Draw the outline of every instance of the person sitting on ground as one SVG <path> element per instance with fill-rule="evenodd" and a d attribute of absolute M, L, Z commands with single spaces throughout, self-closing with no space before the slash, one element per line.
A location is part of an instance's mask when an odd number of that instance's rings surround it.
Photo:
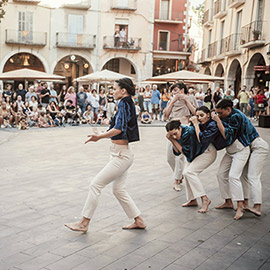
<path fill-rule="evenodd" d="M 70 124 L 72 124 L 74 121 L 76 117 L 76 110 L 74 105 L 73 104 L 72 100 L 68 100 L 66 105 L 65 108 L 66 113 L 65 116 L 65 121 Z"/>
<path fill-rule="evenodd" d="M 141 123 L 146 124 L 151 124 L 152 120 L 152 118 L 150 114 L 146 111 L 142 113 L 141 119 Z"/>
<path fill-rule="evenodd" d="M 26 122 L 26 117 L 21 117 L 21 118 L 18 125 L 18 129 L 21 130 L 25 130 L 29 129 L 29 126 L 27 120 Z"/>
<path fill-rule="evenodd" d="M 82 122 L 85 124 L 92 124 L 93 122 L 93 114 L 90 103 L 88 106 L 87 104 L 86 110 L 83 114 L 83 118 Z"/>
<path fill-rule="evenodd" d="M 47 111 L 44 117 L 45 117 L 46 120 L 50 127 L 54 127 L 55 126 L 54 121 L 52 117 L 53 116 L 51 116 L 49 111 Z"/>
<path fill-rule="evenodd" d="M 102 125 L 104 124 L 104 120 L 105 120 L 103 107 L 101 106 L 98 112 L 97 119 L 97 124 Z"/>
<path fill-rule="evenodd" d="M 44 112 L 40 112 L 38 120 L 38 127 L 41 128 L 48 128 L 49 126 L 49 125 L 45 117 L 45 113 Z"/>

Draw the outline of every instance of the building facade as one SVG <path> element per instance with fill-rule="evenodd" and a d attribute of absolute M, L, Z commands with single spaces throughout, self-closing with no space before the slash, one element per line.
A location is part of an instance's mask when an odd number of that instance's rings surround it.
<path fill-rule="evenodd" d="M 269 84 L 270 46 L 270 31 L 268 30 L 269 18 L 267 11 L 270 10 L 270 0 L 206 0 L 205 4 L 203 46 L 199 63 L 202 65 L 202 72 L 206 74 L 211 74 L 217 76 L 225 77 L 224 86 L 225 90 L 230 85 L 234 85 L 236 94 L 242 86 L 246 85 L 249 90 L 252 85 L 261 86 Z"/>
<path fill-rule="evenodd" d="M 189 47 L 189 40 L 187 34 L 188 29 L 187 28 L 187 7 L 188 5 L 187 0 L 180 1 L 176 0 L 155 0 L 155 14 L 154 25 L 153 48 L 153 75 L 159 75 L 179 70 L 185 68 L 188 62 L 188 57 L 190 54 Z"/>
<path fill-rule="evenodd" d="M 137 82 L 152 76 L 152 51 L 154 8 L 154 0 L 149 1 L 137 0 L 74 0 L 58 7 L 54 7 L 37 0 L 12 0 L 5 6 L 6 14 L 0 25 L 0 73 L 26 67 L 46 72 L 66 76 L 66 84 L 71 84 L 75 78 L 106 68 L 133 77 Z"/>

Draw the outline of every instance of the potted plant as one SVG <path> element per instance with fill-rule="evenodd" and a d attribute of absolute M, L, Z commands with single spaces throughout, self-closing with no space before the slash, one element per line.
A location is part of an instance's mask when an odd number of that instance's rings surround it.
<path fill-rule="evenodd" d="M 258 40 L 260 35 L 261 35 L 261 31 L 259 30 L 253 30 L 253 34 L 254 40 Z"/>

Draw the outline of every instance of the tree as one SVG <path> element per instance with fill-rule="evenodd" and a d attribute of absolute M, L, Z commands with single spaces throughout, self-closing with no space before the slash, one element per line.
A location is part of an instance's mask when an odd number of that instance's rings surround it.
<path fill-rule="evenodd" d="M 8 1 L 9 0 L 7 0 L 0 0 L 0 23 L 2 18 L 3 20 L 5 13 L 4 8 L 4 4 L 5 6 Z"/>
<path fill-rule="evenodd" d="M 202 25 L 204 16 L 205 7 L 204 3 L 200 4 L 195 7 L 191 7 L 193 8 L 193 12 L 194 10 L 198 15 L 198 22 L 201 26 Z"/>

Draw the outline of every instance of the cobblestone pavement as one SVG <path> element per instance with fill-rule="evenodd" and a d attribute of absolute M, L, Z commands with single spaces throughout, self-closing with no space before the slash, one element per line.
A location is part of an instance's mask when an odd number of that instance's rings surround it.
<path fill-rule="evenodd" d="M 128 190 L 142 212 L 148 226 L 146 231 L 123 231 L 120 227 L 130 222 L 112 193 L 110 184 L 102 193 L 100 203 L 87 234 L 73 232 L 64 227 L 63 223 L 78 220 L 88 191 L 88 184 L 107 161 L 109 157 L 109 139 L 84 145 L 86 137 L 91 131 L 91 127 L 73 127 L 46 129 L 33 129 L 26 131 L 0 131 L 0 270 L 11 269 L 84 270 L 122 270 L 127 269 L 142 270 L 147 269 L 186 270 L 191 269 L 208 270 L 237 269 L 252 270 L 257 269 L 266 270 L 270 269 L 270 204 L 269 160 L 266 164 L 263 175 L 263 215 L 259 218 L 245 212 L 244 218 L 239 221 L 233 221 L 234 210 L 215 210 L 214 206 L 222 201 L 219 194 L 218 185 L 215 175 L 223 152 L 219 152 L 217 161 L 200 176 L 212 201 L 209 212 L 205 214 L 198 213 L 196 208 L 182 208 L 181 203 L 185 202 L 185 191 L 175 192 L 172 188 L 172 174 L 166 162 L 166 143 L 164 127 L 140 127 L 141 141 L 132 145 L 135 161 L 129 172 Z M 270 142 L 270 129 L 258 129 L 263 138 Z"/>

